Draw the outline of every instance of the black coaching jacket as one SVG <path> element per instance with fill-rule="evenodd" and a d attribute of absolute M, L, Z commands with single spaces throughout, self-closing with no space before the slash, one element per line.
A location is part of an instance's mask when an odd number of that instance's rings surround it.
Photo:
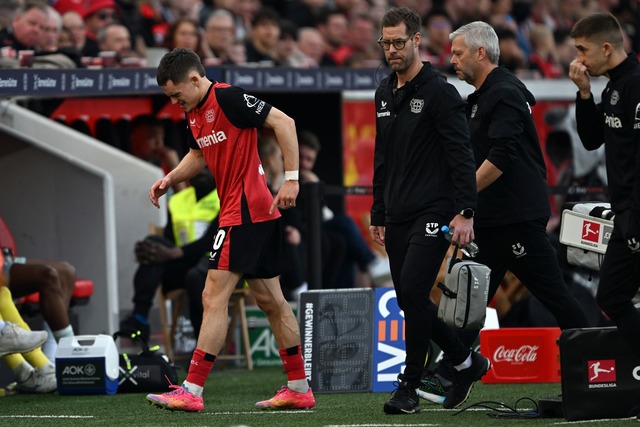
<path fill-rule="evenodd" d="M 406 83 L 400 90 L 396 91 L 397 78 L 394 72 L 382 81 L 375 94 L 376 122 L 376 133 L 373 186 L 374 200 L 371 212 L 371 225 L 382 226 L 388 223 L 409 221 L 422 214 L 432 212 L 445 214 L 450 217 L 466 208 L 476 209 L 476 198 L 475 164 L 469 140 L 468 126 L 465 116 L 465 103 L 455 88 L 437 71 L 426 61 L 421 70 L 412 81 Z"/>
<path fill-rule="evenodd" d="M 620 65 L 608 71 L 609 81 L 602 94 L 602 101 L 596 105 L 593 98 L 581 100 L 578 93 L 576 104 L 577 129 L 581 140 L 586 149 L 593 150 L 605 143 L 608 189 L 613 210 L 619 213 L 632 208 L 636 220 L 640 221 L 640 65 L 635 54 L 630 54 Z"/>
<path fill-rule="evenodd" d="M 531 109 L 536 102 L 534 97 L 521 81 L 504 67 L 497 67 L 491 71 L 479 89 L 467 97 L 467 112 L 474 155 L 477 168 L 487 159 L 502 172 L 502 176 L 478 194 L 478 208 L 474 225 L 478 227 L 493 226 L 519 223 L 551 216 L 545 163 Z"/>

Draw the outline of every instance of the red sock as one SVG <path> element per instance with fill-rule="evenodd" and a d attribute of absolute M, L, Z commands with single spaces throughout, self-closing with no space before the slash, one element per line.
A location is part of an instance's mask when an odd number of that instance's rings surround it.
<path fill-rule="evenodd" d="M 285 371 L 287 375 L 288 381 L 300 380 L 306 378 L 304 367 L 304 362 L 302 356 L 301 345 L 300 345 L 286 349 L 280 349 L 279 353 L 282 360 Z"/>
<path fill-rule="evenodd" d="M 217 357 L 198 349 L 196 349 L 193 354 L 186 379 L 187 382 L 203 387 Z"/>

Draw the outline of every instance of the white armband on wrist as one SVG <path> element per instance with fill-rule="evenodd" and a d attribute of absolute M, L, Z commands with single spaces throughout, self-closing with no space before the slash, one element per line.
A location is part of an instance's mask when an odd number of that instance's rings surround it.
<path fill-rule="evenodd" d="M 299 179 L 299 171 L 297 170 L 293 170 L 295 171 L 285 171 L 284 176 L 285 181 L 293 180 L 294 181 L 298 181 Z"/>

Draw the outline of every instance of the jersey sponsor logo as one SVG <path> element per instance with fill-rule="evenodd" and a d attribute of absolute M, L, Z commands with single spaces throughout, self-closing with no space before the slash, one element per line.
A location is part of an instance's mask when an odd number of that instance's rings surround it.
<path fill-rule="evenodd" d="M 424 100 L 422 99 L 415 99 L 415 98 L 410 101 L 410 109 L 412 113 L 414 113 L 418 114 L 422 112 L 424 105 Z"/>
<path fill-rule="evenodd" d="M 205 118 L 208 123 L 212 123 L 213 122 L 215 117 L 213 108 L 205 111 Z"/>
<path fill-rule="evenodd" d="M 392 114 L 388 111 L 384 111 L 386 112 L 377 112 L 377 116 L 378 118 L 382 117 L 386 117 L 391 115 Z"/>
<path fill-rule="evenodd" d="M 610 104 L 612 105 L 616 105 L 618 102 L 620 98 L 619 92 L 617 90 L 613 90 L 613 91 L 610 98 Z"/>
<path fill-rule="evenodd" d="M 223 142 L 227 140 L 227 137 L 224 131 L 218 131 L 212 130 L 211 134 L 195 139 L 198 145 L 202 150 L 202 148 Z"/>
<path fill-rule="evenodd" d="M 619 117 L 614 116 L 605 114 L 605 123 L 608 127 L 617 129 L 622 128 L 622 122 Z"/>
<path fill-rule="evenodd" d="M 523 245 L 519 242 L 512 244 L 512 252 L 515 256 L 516 258 L 520 258 L 526 255 L 527 255 L 526 251 Z"/>
<path fill-rule="evenodd" d="M 254 109 L 256 114 L 260 114 L 260 113 L 263 109 L 265 105 L 265 102 L 260 100 L 254 96 L 252 95 L 244 94 L 243 96 L 246 104 L 248 108 Z"/>
<path fill-rule="evenodd" d="M 437 223 L 426 223 L 425 226 L 425 236 L 434 237 L 436 237 L 439 230 L 439 224 Z"/>

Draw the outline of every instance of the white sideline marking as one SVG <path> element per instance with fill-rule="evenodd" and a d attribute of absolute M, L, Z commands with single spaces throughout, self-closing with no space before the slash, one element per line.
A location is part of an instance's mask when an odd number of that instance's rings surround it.
<path fill-rule="evenodd" d="M 284 415 L 307 414 L 311 414 L 316 411 L 310 410 L 263 410 L 261 411 L 245 411 L 235 412 L 227 411 L 221 412 L 203 413 L 203 415 L 212 415 L 216 416 L 221 415 L 257 415 L 261 414 L 266 415 L 273 415 L 277 414 Z"/>
<path fill-rule="evenodd" d="M 430 427 L 437 426 L 440 424 L 351 424 L 347 425 L 327 425 L 323 427 L 400 427 L 409 426 L 426 427 Z"/>
<path fill-rule="evenodd" d="M 613 421 L 630 420 L 634 420 L 637 418 L 635 417 L 631 417 L 629 418 L 621 418 L 603 419 L 587 420 L 575 421 L 571 421 L 559 422 L 552 424 L 555 425 L 568 425 L 577 424 L 588 423 Z"/>
<path fill-rule="evenodd" d="M 75 419 L 96 418 L 93 416 L 71 415 L 0 415 L 0 418 L 43 418 L 66 419 Z"/>

